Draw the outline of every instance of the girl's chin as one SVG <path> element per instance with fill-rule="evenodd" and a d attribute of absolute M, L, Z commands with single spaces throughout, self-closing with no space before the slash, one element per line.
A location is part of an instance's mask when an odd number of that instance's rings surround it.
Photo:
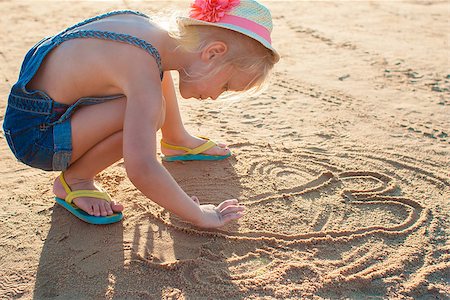
<path fill-rule="evenodd" d="M 180 94 L 182 98 L 187 99 L 192 97 L 189 95 L 189 94 L 182 90 L 180 90 Z"/>
<path fill-rule="evenodd" d="M 200 99 L 199 96 L 195 96 L 190 93 L 185 92 L 181 91 L 180 90 L 180 94 L 182 98 L 187 99 Z"/>
<path fill-rule="evenodd" d="M 184 89 L 183 86 L 179 86 L 179 90 L 181 97 L 185 99 L 194 98 L 193 94 L 188 90 Z"/>

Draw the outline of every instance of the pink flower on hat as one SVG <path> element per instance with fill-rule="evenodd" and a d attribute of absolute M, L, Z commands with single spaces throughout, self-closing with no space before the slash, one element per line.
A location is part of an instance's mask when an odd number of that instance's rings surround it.
<path fill-rule="evenodd" d="M 195 0 L 191 5 L 191 10 L 189 14 L 189 17 L 199 20 L 210 22 L 218 22 L 228 12 L 233 8 L 240 4 L 240 0 Z"/>

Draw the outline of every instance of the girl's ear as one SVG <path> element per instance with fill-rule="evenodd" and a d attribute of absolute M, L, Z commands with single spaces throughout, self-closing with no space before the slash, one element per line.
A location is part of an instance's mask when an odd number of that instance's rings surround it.
<path fill-rule="evenodd" d="M 202 52 L 201 56 L 202 60 L 210 62 L 211 60 L 224 55 L 227 51 L 228 49 L 227 45 L 223 42 L 219 41 L 215 41 L 211 43 L 202 51 Z"/>

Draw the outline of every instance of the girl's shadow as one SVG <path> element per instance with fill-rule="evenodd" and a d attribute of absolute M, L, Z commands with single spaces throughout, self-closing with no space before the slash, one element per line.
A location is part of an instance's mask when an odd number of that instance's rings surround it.
<path fill-rule="evenodd" d="M 239 295 L 239 289 L 227 278 L 231 277 L 227 259 L 234 250 L 232 245 L 223 238 L 215 238 L 210 235 L 193 234 L 165 225 L 157 219 L 143 215 L 141 219 L 127 222 L 127 211 L 123 222 L 105 226 L 87 224 L 77 219 L 59 205 L 55 205 L 52 212 L 51 227 L 43 247 L 37 272 L 34 299 L 55 298 L 61 299 L 124 298 L 161 298 L 168 286 L 179 291 L 186 297 L 194 299 L 200 297 L 223 299 L 223 294 L 212 295 L 211 292 L 227 289 L 229 295 Z M 233 158 L 218 162 L 163 163 L 164 165 L 188 195 L 196 195 L 202 203 L 218 204 L 226 199 L 238 198 L 242 191 L 239 178 L 235 171 Z M 173 224 L 189 229 L 189 225 L 170 214 L 169 221 Z M 236 221 L 224 228 L 228 231 L 237 231 L 239 227 Z M 163 267 L 166 263 L 179 265 L 179 268 L 173 269 Z M 218 283 L 216 278 L 223 278 L 224 282 Z M 208 293 L 207 285 L 213 288 Z M 220 285 L 216 291 L 213 286 Z M 206 288 L 199 290 L 199 285 Z"/>
<path fill-rule="evenodd" d="M 59 205 L 54 205 L 52 215 L 51 226 L 43 247 L 38 266 L 33 299 L 57 298 L 62 299 L 88 299 L 105 297 L 111 285 L 111 275 L 121 271 L 117 269 L 123 269 L 124 254 L 123 245 L 123 227 L 122 222 L 106 226 L 90 225 L 76 218 Z"/>
<path fill-rule="evenodd" d="M 232 250 L 232 245 L 223 238 L 216 238 L 210 235 L 198 235 L 175 231 L 171 235 L 173 242 L 173 249 L 175 257 L 194 261 L 190 267 L 183 268 L 185 279 L 195 286 L 204 288 L 205 294 L 198 293 L 198 287 L 195 293 L 190 294 L 188 289 L 183 289 L 187 298 L 207 297 L 222 298 L 226 295 L 213 295 L 214 286 L 220 290 L 225 290 L 231 295 L 240 293 L 238 288 L 229 280 L 231 276 L 227 261 L 227 257 Z M 181 163 L 163 163 L 164 167 L 168 170 L 185 192 L 190 196 L 197 196 L 201 204 L 212 204 L 217 205 L 226 199 L 238 198 L 242 193 L 242 187 L 234 166 L 236 162 L 234 157 L 221 161 L 200 161 Z M 189 224 L 186 224 L 174 215 L 170 215 L 170 222 L 183 228 L 192 228 Z M 227 231 L 238 231 L 239 225 L 237 221 L 232 221 L 223 228 Z M 204 230 L 194 227 L 193 229 L 202 232 L 214 232 L 214 230 Z M 217 281 L 217 278 L 225 279 Z"/>

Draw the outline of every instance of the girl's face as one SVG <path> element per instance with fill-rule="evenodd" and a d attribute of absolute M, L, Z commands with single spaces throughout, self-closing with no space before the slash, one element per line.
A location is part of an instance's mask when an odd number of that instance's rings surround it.
<path fill-rule="evenodd" d="M 224 91 L 242 91 L 249 87 L 250 84 L 254 77 L 253 75 L 244 72 L 240 72 L 232 66 L 227 66 L 212 77 L 206 77 L 193 80 L 188 77 L 186 73 L 180 71 L 180 76 L 179 87 L 181 95 L 184 99 L 191 98 L 202 100 L 210 98 L 216 100 Z"/>

